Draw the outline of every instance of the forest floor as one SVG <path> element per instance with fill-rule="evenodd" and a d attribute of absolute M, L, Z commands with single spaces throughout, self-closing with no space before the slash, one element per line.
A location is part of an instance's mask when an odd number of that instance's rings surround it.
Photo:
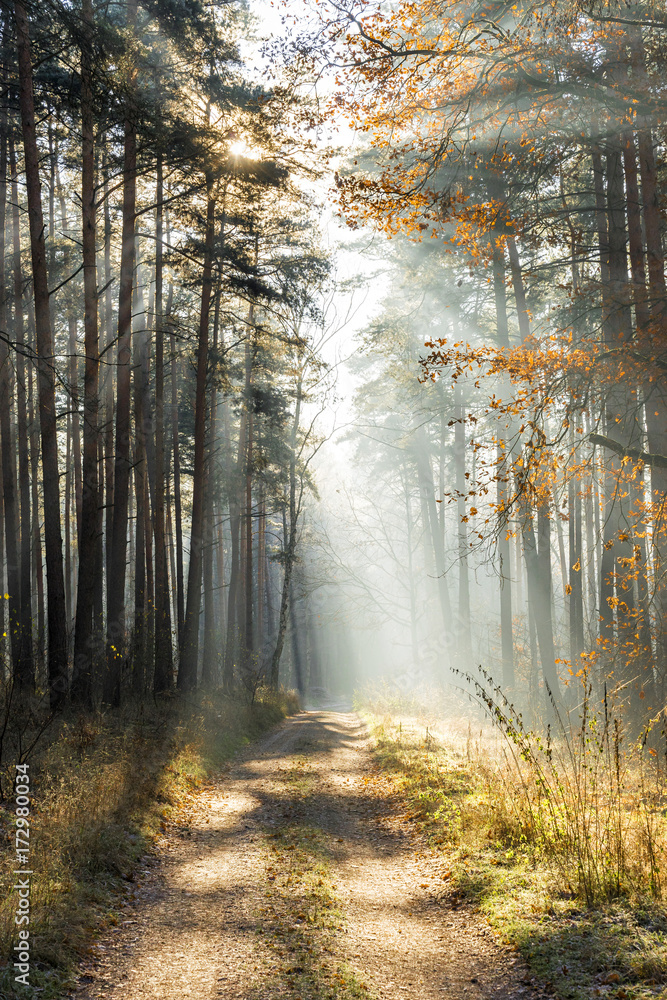
<path fill-rule="evenodd" d="M 118 925 L 99 938 L 70 995 L 80 1000 L 199 998 L 321 1000 L 350 1000 L 447 997 L 453 1000 L 499 997 L 525 1000 L 541 992 L 517 953 L 500 944 L 484 919 L 451 888 L 446 863 L 411 826 L 401 821 L 399 804 L 371 793 L 378 767 L 367 728 L 353 712 L 318 711 L 299 714 L 239 754 L 225 774 L 198 794 L 190 819 L 169 827 L 146 860 L 121 911 Z"/>

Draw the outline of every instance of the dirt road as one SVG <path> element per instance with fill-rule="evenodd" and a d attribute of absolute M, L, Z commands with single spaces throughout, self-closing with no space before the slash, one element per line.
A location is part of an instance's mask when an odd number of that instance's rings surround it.
<path fill-rule="evenodd" d="M 229 998 L 233 1000 L 404 998 L 468 1000 L 491 997 L 524 998 L 530 993 L 520 961 L 494 941 L 485 923 L 468 908 L 450 903 L 444 890 L 442 862 L 408 834 L 387 826 L 364 790 L 373 766 L 368 735 L 360 720 L 352 713 L 313 712 L 297 715 L 237 758 L 231 771 L 201 797 L 199 815 L 189 828 L 170 831 L 143 869 L 133 902 L 124 909 L 122 922 L 99 942 L 71 997 L 146 1000 Z"/>

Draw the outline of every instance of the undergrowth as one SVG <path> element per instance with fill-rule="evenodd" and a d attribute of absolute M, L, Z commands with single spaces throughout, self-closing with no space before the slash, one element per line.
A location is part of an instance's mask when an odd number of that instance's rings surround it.
<path fill-rule="evenodd" d="M 195 792 L 235 751 L 299 707 L 293 695 L 264 692 L 252 706 L 216 693 L 186 704 L 177 700 L 160 704 L 131 705 L 116 713 L 65 716 L 29 757 L 31 793 L 30 867 L 33 871 L 30 902 L 31 990 L 38 989 L 44 1000 L 62 995 L 77 961 L 90 949 L 95 936 L 118 920 L 116 911 L 122 890 L 131 884 L 137 861 L 170 822 L 187 815 Z M 17 895 L 11 889 L 15 864 L 12 801 L 8 798 L 0 804 L 0 871 L 6 891 L 0 903 L 0 954 L 6 962 L 16 940 Z M 0 973 L 0 996 L 23 996 L 27 990 L 14 984 L 13 968 L 7 964 Z M 10 789 L 14 766 L 8 753 L 1 787 Z"/>
<path fill-rule="evenodd" d="M 443 857 L 446 878 L 443 902 L 462 897 L 477 905 L 502 937 L 525 955 L 533 972 L 564 998 L 600 996 L 643 998 L 667 993 L 667 911 L 663 899 L 666 829 L 662 774 L 652 738 L 628 739 L 607 704 L 594 711 L 589 703 L 558 739 L 550 730 L 540 736 L 523 730 L 519 720 L 494 694 L 492 702 L 503 714 L 500 730 L 485 723 L 438 723 L 431 714 L 403 716 L 367 701 L 358 704 L 373 730 L 378 771 L 376 793 L 394 800 L 394 817 L 418 828 Z"/>

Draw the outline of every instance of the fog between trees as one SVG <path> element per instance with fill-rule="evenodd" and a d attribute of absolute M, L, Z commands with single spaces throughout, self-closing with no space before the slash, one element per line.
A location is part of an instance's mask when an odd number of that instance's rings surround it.
<path fill-rule="evenodd" d="M 576 706 L 585 690 L 623 702 L 635 726 L 658 719 L 665 701 L 665 369 L 663 7 L 539 3 L 492 11 L 465 4 L 322 5 L 265 50 L 274 75 L 260 80 L 238 53 L 253 23 L 241 4 L 128 3 L 111 8 L 84 1 L 81 7 L 13 4 L 2 7 L 3 94 L 0 117 L 0 434 L 2 462 L 2 651 L 6 700 L 33 697 L 43 708 L 119 706 L 125 699 L 219 687 L 253 697 L 260 686 L 292 686 L 312 702 L 381 678 L 398 690 L 467 684 L 459 677 L 481 664 L 534 722 Z M 332 206 L 359 237 L 356 281 L 342 280 L 324 221 Z M 329 149 L 322 137 L 339 123 L 357 130 L 355 150 Z M 363 298 L 381 283 L 387 291 L 369 312 Z"/>

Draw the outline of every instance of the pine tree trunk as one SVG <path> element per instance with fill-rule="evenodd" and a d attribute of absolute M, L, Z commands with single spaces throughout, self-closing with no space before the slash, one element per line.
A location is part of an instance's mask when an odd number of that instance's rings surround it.
<path fill-rule="evenodd" d="M 177 634 L 179 649 L 183 638 L 184 614 L 184 576 L 183 553 L 182 514 L 180 477 L 180 454 L 177 386 L 178 368 L 174 334 L 172 329 L 170 336 L 171 370 L 171 414 L 172 436 L 173 471 L 174 507 L 175 533 L 176 537 L 176 604 Z M 171 302 L 168 301 L 167 316 L 171 315 Z M 169 298 L 171 301 L 171 290 Z"/>
<path fill-rule="evenodd" d="M 284 573 L 276 639 L 269 674 L 269 682 L 274 689 L 278 687 L 280 666 L 288 620 L 292 575 L 296 554 L 299 506 L 297 498 L 296 463 L 296 452 L 302 400 L 302 382 L 299 376 L 296 388 L 295 410 L 292 423 L 290 444 L 289 483 L 288 507 L 289 511 L 289 528 L 287 524 L 285 511 L 283 508 L 283 563 Z"/>
<path fill-rule="evenodd" d="M 426 436 L 421 429 L 416 435 L 414 452 L 417 466 L 421 497 L 425 508 L 426 523 L 425 527 L 429 535 L 431 549 L 435 563 L 435 570 L 437 578 L 440 609 L 444 631 L 451 636 L 451 606 L 447 581 L 445 574 L 446 569 L 444 540 L 439 528 L 433 481 L 433 475 Z"/>
<path fill-rule="evenodd" d="M 31 505 L 26 385 L 25 335 L 23 305 L 23 281 L 21 259 L 20 225 L 16 161 L 13 138 L 10 136 L 9 144 L 12 199 L 14 298 L 14 328 L 16 347 L 16 398 L 17 420 L 18 468 L 20 510 L 20 578 L 21 584 L 20 641 L 21 647 L 20 658 L 23 669 L 21 685 L 32 691 L 35 685 L 32 633 L 31 541 Z"/>
<path fill-rule="evenodd" d="M 245 472 L 245 525 L 244 540 L 245 544 L 244 563 L 244 611 L 243 654 L 242 661 L 245 674 L 253 670 L 254 638 L 253 592 L 253 523 L 252 515 L 253 437 L 254 426 L 252 396 L 254 348 L 254 308 L 251 303 L 248 322 L 249 335 L 246 340 L 246 374 L 245 383 L 247 418 L 247 430 Z"/>
<path fill-rule="evenodd" d="M 407 463 L 403 463 L 402 472 L 402 481 L 405 506 L 407 557 L 408 590 L 410 613 L 410 624 L 411 650 L 413 666 L 416 667 L 419 657 L 418 637 L 417 628 L 418 623 L 417 616 L 417 596 L 415 582 L 413 551 L 413 531 L 410 470 Z"/>
<path fill-rule="evenodd" d="M 157 162 L 156 209 L 155 309 L 155 490 L 154 505 L 155 583 L 154 691 L 159 694 L 172 686 L 173 670 L 170 604 L 168 582 L 164 500 L 165 488 L 164 370 L 163 268 L 163 175 L 162 154 L 158 153 Z"/>
<path fill-rule="evenodd" d="M 8 618 L 7 628 L 9 634 L 12 665 L 12 675 L 19 689 L 23 686 L 26 667 L 22 660 L 21 627 L 21 602 L 20 569 L 17 539 L 19 529 L 14 462 L 15 446 L 12 431 L 13 388 L 12 369 L 7 342 L 3 337 L 0 341 L 0 435 L 4 508 L 5 549 L 7 562 Z M 0 140 L 0 331 L 8 330 L 8 305 L 6 297 L 5 260 L 5 232 L 7 196 L 7 108 L 3 104 Z"/>
<path fill-rule="evenodd" d="M 114 382 L 112 374 L 116 367 L 117 351 L 113 344 L 113 326 L 111 258 L 111 244 L 112 230 L 109 200 L 109 168 L 105 141 L 103 160 L 104 239 L 104 285 L 105 289 L 104 312 L 105 342 L 105 363 L 103 369 L 104 421 L 104 464 L 103 468 L 104 482 L 104 528 L 105 574 L 108 612 L 109 584 L 111 576 L 111 560 L 113 529 L 114 464 L 113 446 L 114 440 Z"/>
<path fill-rule="evenodd" d="M 34 109 L 31 49 L 28 20 L 22 2 L 16 0 L 14 7 L 17 35 L 19 82 L 19 99 L 22 125 L 31 245 L 35 315 L 36 345 L 39 369 L 39 406 L 41 434 L 45 521 L 45 539 L 48 603 L 48 670 L 50 701 L 52 709 L 58 709 L 63 705 L 67 691 L 67 643 L 60 505 L 55 394 L 54 349 L 50 318 L 44 230 Z"/>
<path fill-rule="evenodd" d="M 155 596 L 153 542 L 153 521 L 151 509 L 151 498 L 149 486 L 149 476 L 144 476 L 144 534 L 145 556 L 145 640 L 144 663 L 144 683 L 142 695 L 149 690 L 154 690 L 154 681 L 152 652 L 155 642 Z"/>
<path fill-rule="evenodd" d="M 524 479 L 521 468 L 516 462 L 514 466 L 518 512 L 526 571 L 530 646 L 531 650 L 531 702 L 535 703 L 533 686 L 537 681 L 536 669 L 538 648 L 545 688 L 545 707 L 547 718 L 551 717 L 560 704 L 560 691 L 556 663 L 552 615 L 550 522 L 547 502 L 542 501 L 537 510 L 538 536 L 536 540 L 530 499 L 527 494 L 528 484 Z M 531 335 L 520 262 L 514 241 L 510 239 L 508 243 L 519 321 L 520 333 L 524 342 Z M 501 347 L 510 347 L 505 313 L 505 320 L 500 323 L 501 338 L 499 342 Z M 519 457 L 515 448 L 514 457 Z"/>
<path fill-rule="evenodd" d="M 584 650 L 583 588 L 583 579 L 584 573 L 582 543 L 582 511 L 581 497 L 575 480 L 572 476 L 568 485 L 568 576 L 563 580 L 570 585 L 569 610 L 569 631 L 571 667 L 575 674 L 578 672 L 581 654 Z M 573 434 L 571 439 L 573 447 L 577 437 Z"/>
<path fill-rule="evenodd" d="M 173 621 L 177 621 L 176 567 L 174 534 L 172 517 L 171 476 L 170 453 L 167 454 L 165 481 L 166 485 L 165 526 L 165 532 L 168 552 L 170 584 L 170 611 L 173 617 Z M 171 653 L 173 658 L 173 644 L 170 632 Z M 170 679 L 173 683 L 173 671 Z"/>
<path fill-rule="evenodd" d="M 66 441 L 64 491 L 64 566 L 65 600 L 67 619 L 68 642 L 71 634 L 71 625 L 73 617 L 72 594 L 72 553 L 71 530 L 72 466 L 72 426 L 71 413 L 68 413 L 66 423 Z"/>
<path fill-rule="evenodd" d="M 545 687 L 545 706 L 547 717 L 551 717 L 553 710 L 552 697 L 557 707 L 560 702 L 560 691 L 555 662 L 555 652 L 551 611 L 550 524 L 547 512 L 543 504 L 538 510 L 538 539 L 535 538 L 532 514 L 525 499 L 521 503 L 520 516 L 530 607 L 535 627 Z"/>
<path fill-rule="evenodd" d="M 116 412 L 112 535 L 107 595 L 107 658 L 103 689 L 103 702 L 116 706 L 120 704 L 122 666 L 125 655 L 125 591 L 130 467 L 131 461 L 130 443 L 132 306 L 135 259 L 136 166 L 136 128 L 131 109 L 126 116 L 124 132 L 122 235 L 118 315 Z M 131 34 L 136 28 L 137 6 L 136 0 L 126 0 L 126 25 Z M 133 87 L 136 72 L 132 69 L 130 82 Z"/>
<path fill-rule="evenodd" d="M 34 380 L 31 362 L 28 372 L 28 410 L 31 482 L 31 499 L 33 516 L 32 529 L 32 569 L 36 602 L 36 616 L 37 620 L 36 641 L 37 672 L 39 677 L 43 678 L 45 667 L 45 620 L 44 583 L 41 528 L 40 524 L 38 487 L 39 479 L 40 438 L 39 424 L 35 416 L 34 405 Z M 28 301 L 30 348 L 34 351 L 34 319 Z"/>
<path fill-rule="evenodd" d="M 226 690 L 231 690 L 234 680 L 235 651 L 237 642 L 237 596 L 240 572 L 240 512 L 238 503 L 232 495 L 230 499 L 230 532 L 231 552 L 230 577 L 228 594 L 227 621 L 223 677 L 223 685 Z"/>
<path fill-rule="evenodd" d="M 266 644 L 264 607 L 266 559 L 266 513 L 264 491 L 264 485 L 261 481 L 259 486 L 258 509 L 257 540 L 257 640 L 260 656 L 263 652 Z"/>
<path fill-rule="evenodd" d="M 216 488 L 215 459 L 217 424 L 217 393 L 214 383 L 210 395 L 210 413 L 206 449 L 206 464 L 204 508 L 204 543 L 203 566 L 204 610 L 204 642 L 202 672 L 202 684 L 210 687 L 218 682 L 217 658 L 218 634 L 216 619 L 213 570 L 215 538 L 214 519 L 214 496 Z M 212 346 L 214 358 L 217 354 L 220 317 L 220 304 L 221 294 L 219 286 L 215 296 Z"/>
<path fill-rule="evenodd" d="M 667 311 L 667 291 L 665 283 L 661 225 L 661 208 L 651 130 L 646 126 L 638 132 L 638 143 L 647 262 L 649 278 L 649 325 L 644 348 L 648 353 L 658 349 L 663 341 Z M 667 667 L 667 585 L 665 581 L 665 567 L 667 563 L 667 520 L 665 514 L 665 499 L 667 495 L 667 470 L 651 467 L 651 492 L 654 512 L 653 539 L 656 619 L 656 649 L 659 668 L 664 672 Z M 648 444 L 650 453 L 667 455 L 667 384 L 663 374 L 657 372 L 645 381 L 644 390 Z M 641 37 L 635 44 L 641 72 L 645 74 Z"/>
<path fill-rule="evenodd" d="M 461 663 L 466 670 L 469 666 L 472 653 L 469 580 L 466 500 L 467 486 L 465 476 L 465 413 L 459 384 L 455 384 L 454 394 L 455 418 L 455 439 L 454 446 L 455 476 L 457 496 L 459 576 L 458 583 L 458 605 L 459 635 L 458 652 Z"/>
<path fill-rule="evenodd" d="M 78 540 L 79 555 L 72 698 L 90 709 L 93 705 L 93 680 L 95 625 L 93 616 L 98 556 L 97 548 L 98 510 L 100 503 L 98 461 L 98 427 L 99 345 L 97 288 L 95 176 L 94 149 L 94 112 L 92 86 L 93 37 L 94 27 L 92 0 L 82 0 L 82 13 L 84 32 L 81 49 L 82 200 L 82 253 L 84 288 L 84 391 L 82 491 L 80 532 Z"/>
<path fill-rule="evenodd" d="M 7 627 L 6 602 L 3 597 L 6 592 L 5 569 L 5 552 L 4 531 L 0 529 L 0 679 L 4 683 L 7 676 Z M 4 500 L 1 479 L 0 475 L 0 524 L 4 524 Z M 0 468 L 2 460 L 2 446 L 0 437 Z"/>
<path fill-rule="evenodd" d="M 215 673 L 215 660 L 216 632 L 213 587 L 213 548 L 212 517 L 212 493 L 211 470 L 208 466 L 205 479 L 205 493 L 204 502 L 205 510 L 203 536 L 202 580 L 204 603 L 204 633 L 201 684 L 209 688 L 214 685 Z"/>
<path fill-rule="evenodd" d="M 608 501 L 605 513 L 606 527 L 605 541 L 613 541 L 613 557 L 615 564 L 612 569 L 616 603 L 616 639 L 629 662 L 628 653 L 634 648 L 637 623 L 633 597 L 634 557 L 637 531 L 642 534 L 633 509 L 632 495 L 643 495 L 643 489 L 627 480 L 628 469 L 614 453 L 606 460 L 610 470 Z M 627 343 L 633 337 L 628 283 L 625 214 L 625 196 L 620 144 L 616 139 L 609 139 L 607 151 L 607 189 L 610 289 L 612 300 L 608 322 L 604 329 L 605 340 L 612 348 Z M 636 393 L 624 382 L 608 390 L 605 401 L 606 434 L 627 446 L 640 448 L 642 441 L 641 427 L 637 418 Z M 619 673 L 631 684 L 629 693 L 633 713 L 638 720 L 642 709 L 639 693 L 652 673 L 648 657 L 640 665 L 636 662 Z M 637 676 L 638 666 L 642 676 Z"/>
<path fill-rule="evenodd" d="M 134 415 L 134 458 L 133 463 L 135 506 L 134 591 L 134 611 L 132 649 L 132 686 L 135 696 L 141 697 L 144 693 L 146 676 L 146 521 L 145 501 L 146 497 L 146 459 L 144 409 L 144 397 L 142 381 L 142 349 L 146 333 L 141 290 L 136 282 L 133 294 L 133 311 L 135 319 L 133 334 L 133 393 Z"/>
<path fill-rule="evenodd" d="M 627 133 L 622 137 L 623 159 L 627 206 L 628 241 L 637 332 L 641 335 L 646 333 L 649 322 L 649 311 L 647 299 L 646 277 L 642 233 L 641 208 L 638 181 L 637 158 L 633 133 Z"/>
<path fill-rule="evenodd" d="M 514 683 L 513 619 L 512 614 L 512 585 L 511 581 L 509 523 L 507 511 L 507 501 L 508 497 L 507 482 L 510 456 L 506 452 L 504 441 L 499 435 L 497 450 L 497 502 L 500 519 L 498 531 L 498 549 L 500 593 L 501 653 L 503 687 L 507 690 L 512 690 Z M 505 281 L 505 261 L 503 248 L 494 241 L 493 255 L 494 297 L 496 313 L 496 328 L 497 342 L 501 348 L 509 349 L 509 338 Z M 518 281 L 515 275 L 515 293 L 518 289 L 523 296 L 523 285 L 520 279 L 520 267 L 518 267 Z M 520 316 L 526 316 L 525 299 L 522 308 L 517 310 Z"/>
<path fill-rule="evenodd" d="M 219 643 L 222 643 L 222 638 L 225 634 L 225 603 L 224 599 L 225 589 L 225 567 L 224 524 L 224 511 L 222 502 L 218 501 L 216 508 L 216 551 L 217 611 L 218 633 Z M 220 666 L 222 666 L 222 656 L 221 661 Z"/>
<path fill-rule="evenodd" d="M 266 620 L 267 646 L 270 648 L 274 641 L 275 624 L 274 615 L 272 584 L 272 561 L 267 557 L 265 579 Z"/>
<path fill-rule="evenodd" d="M 290 619 L 290 629 L 293 661 L 296 685 L 300 695 L 304 696 L 306 687 L 304 672 L 304 665 L 301 646 L 301 630 L 299 626 L 297 611 L 297 606 L 294 591 L 294 582 L 292 578 L 290 586 L 289 597 Z"/>
<path fill-rule="evenodd" d="M 203 503 L 206 417 L 206 392 L 210 306 L 213 280 L 212 273 L 216 202 L 213 178 L 207 174 L 207 212 L 197 355 L 197 371 L 195 413 L 193 485 L 190 554 L 188 573 L 187 601 L 180 653 L 177 684 L 180 691 L 192 691 L 197 686 L 198 644 L 202 581 Z"/>

